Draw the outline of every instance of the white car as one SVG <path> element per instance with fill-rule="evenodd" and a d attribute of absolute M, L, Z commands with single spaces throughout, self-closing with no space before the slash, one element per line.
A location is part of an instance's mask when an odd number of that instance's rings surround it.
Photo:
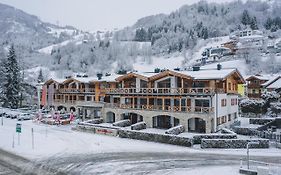
<path fill-rule="evenodd" d="M 34 117 L 30 114 L 28 113 L 23 113 L 17 116 L 18 121 L 19 120 L 30 120 Z"/>

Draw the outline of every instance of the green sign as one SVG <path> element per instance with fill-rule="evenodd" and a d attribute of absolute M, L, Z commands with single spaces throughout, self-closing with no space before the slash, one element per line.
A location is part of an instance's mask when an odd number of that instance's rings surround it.
<path fill-rule="evenodd" d="M 17 133 L 21 133 L 21 125 L 22 124 L 18 123 L 16 125 L 16 131 Z"/>

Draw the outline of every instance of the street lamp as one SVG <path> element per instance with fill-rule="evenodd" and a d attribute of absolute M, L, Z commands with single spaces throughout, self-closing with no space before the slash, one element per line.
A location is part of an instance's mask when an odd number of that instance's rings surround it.
<path fill-rule="evenodd" d="M 41 83 L 37 83 L 39 84 L 36 84 L 37 91 L 38 103 L 38 112 L 40 112 L 41 106 L 41 93 L 43 86 L 43 84 Z"/>
<path fill-rule="evenodd" d="M 252 145 L 257 145 L 260 143 L 256 141 L 251 141 L 253 142 L 248 142 L 247 145 L 247 167 L 249 170 L 249 160 L 250 162 L 249 157 L 249 146 Z"/>

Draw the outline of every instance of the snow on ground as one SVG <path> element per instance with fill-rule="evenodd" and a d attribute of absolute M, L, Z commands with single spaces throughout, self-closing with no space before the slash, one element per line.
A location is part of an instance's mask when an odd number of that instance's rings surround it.
<path fill-rule="evenodd" d="M 149 142 L 137 140 L 126 139 L 115 137 L 94 134 L 79 132 L 71 130 L 71 126 L 52 126 L 35 123 L 31 121 L 27 121 L 19 122 L 16 120 L 4 118 L 4 125 L 0 127 L 0 148 L 10 151 L 31 159 L 44 158 L 55 156 L 77 154 L 85 154 L 89 153 L 93 154 L 98 153 L 125 152 L 175 152 L 217 154 L 246 155 L 246 149 L 202 149 L 199 147 L 190 148 L 165 144 Z M 270 148 L 272 149 L 251 149 L 251 155 L 262 156 L 281 156 L 281 149 Z M 20 135 L 20 145 L 18 145 L 16 130 L 16 123 L 22 123 L 22 132 Z M 35 150 L 32 149 L 31 128 L 34 128 L 34 136 Z M 12 149 L 13 137 L 14 135 L 15 147 Z"/>
<path fill-rule="evenodd" d="M 216 166 L 211 167 L 207 166 L 203 166 L 205 167 L 188 168 L 167 170 L 161 170 L 155 173 L 152 174 L 155 175 L 196 175 L 194 174 L 203 175 L 212 175 L 210 174 L 217 175 L 240 175 L 239 171 L 238 173 L 239 167 L 237 166 Z"/>
<path fill-rule="evenodd" d="M 0 147 L 4 149 L 32 159 L 33 158 L 51 157 L 54 156 L 72 154 L 94 153 L 115 152 L 164 152 L 183 151 L 187 148 L 177 146 L 154 143 L 135 140 L 126 139 L 122 139 L 115 137 L 99 135 L 87 133 L 72 131 L 70 126 L 48 126 L 46 125 L 33 123 L 32 121 L 24 121 L 18 123 L 22 123 L 22 133 L 20 137 L 20 145 L 18 145 L 16 130 L 16 120 L 8 119 L 4 118 L 4 126 L 0 126 L 0 140 L 2 140 L 0 143 Z M 32 151 L 31 127 L 34 129 L 34 137 L 35 149 Z M 15 139 L 15 148 L 12 148 L 13 134 Z"/>
<path fill-rule="evenodd" d="M 82 43 L 81 41 L 83 40 L 84 36 L 84 34 L 81 34 L 77 35 L 72 39 L 64 41 L 60 43 L 51 45 L 44 48 L 39 49 L 38 52 L 47 54 L 51 54 L 52 50 L 55 48 L 61 47 L 66 45 L 72 42 L 77 43 Z"/>
<path fill-rule="evenodd" d="M 177 56 L 168 58 L 164 57 L 152 57 L 151 59 L 151 63 L 147 63 L 149 62 L 142 59 L 143 58 L 138 58 L 136 62 L 133 65 L 133 69 L 136 70 L 143 72 L 153 72 L 155 68 L 166 69 L 174 70 L 172 69 L 177 68 L 178 68 L 182 67 L 182 63 L 184 59 L 184 57 L 182 56 Z"/>

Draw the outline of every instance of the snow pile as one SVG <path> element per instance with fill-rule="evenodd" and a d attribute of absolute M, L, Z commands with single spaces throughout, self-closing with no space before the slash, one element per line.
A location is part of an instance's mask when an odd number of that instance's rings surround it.
<path fill-rule="evenodd" d="M 177 135 L 184 132 L 185 131 L 184 126 L 180 125 L 173 127 L 165 131 L 165 134 L 168 134 Z"/>
<path fill-rule="evenodd" d="M 131 130 L 139 130 L 146 129 L 146 123 L 144 122 L 139 122 L 137 123 L 136 123 L 132 125 L 131 126 Z"/>
<path fill-rule="evenodd" d="M 131 124 L 130 120 L 126 119 L 128 120 L 121 120 L 116 122 L 112 124 L 113 126 L 124 127 L 130 126 Z"/>

